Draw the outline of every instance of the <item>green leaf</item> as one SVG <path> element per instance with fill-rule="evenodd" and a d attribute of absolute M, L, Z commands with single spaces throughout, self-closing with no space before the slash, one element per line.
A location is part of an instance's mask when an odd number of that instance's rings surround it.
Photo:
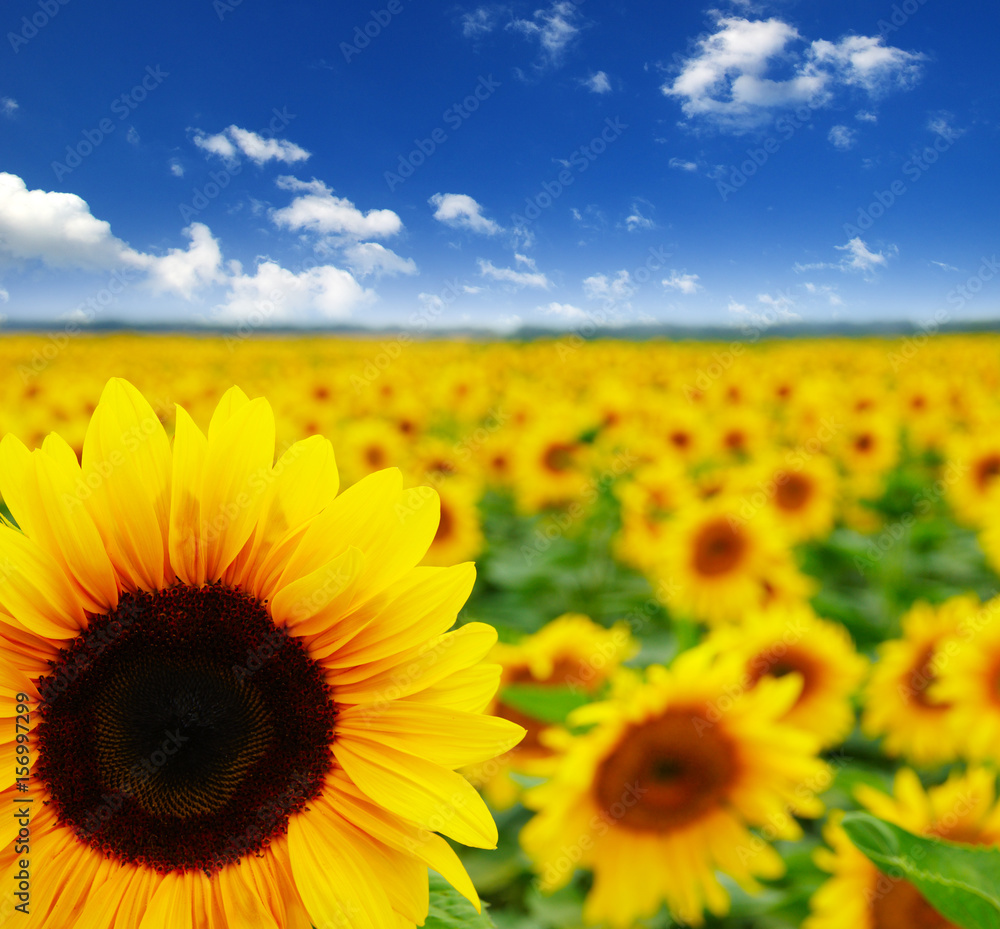
<path fill-rule="evenodd" d="M 591 701 L 590 696 L 572 688 L 537 684 L 519 684 L 509 684 L 503 688 L 502 699 L 505 704 L 537 720 L 554 725 L 564 723 L 569 713 Z"/>
<path fill-rule="evenodd" d="M 944 917 L 965 929 L 1000 929 L 1000 849 L 959 845 L 932 838 L 914 835 L 899 827 L 865 813 L 853 812 L 843 816 L 843 826 L 852 842 L 881 870 L 892 878 L 903 878 L 915 886 L 929 903 Z"/>
<path fill-rule="evenodd" d="M 429 914 L 423 929 L 495 929 L 495 924 L 485 912 L 477 914 L 472 904 L 451 887 L 445 880 L 434 872 L 430 872 L 430 899 Z"/>

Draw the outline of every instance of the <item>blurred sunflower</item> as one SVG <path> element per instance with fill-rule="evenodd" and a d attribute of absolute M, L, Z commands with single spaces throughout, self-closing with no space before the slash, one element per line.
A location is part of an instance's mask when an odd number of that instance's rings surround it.
<path fill-rule="evenodd" d="M 931 688 L 930 697 L 952 706 L 951 721 L 959 736 L 961 755 L 978 760 L 1000 761 L 1000 597 L 991 600 L 974 610 L 971 601 L 968 613 L 955 631 L 955 636 L 946 643 L 946 651 L 938 668 L 937 679 Z"/>
<path fill-rule="evenodd" d="M 967 524 L 975 527 L 990 526 L 996 522 L 993 516 L 997 509 L 997 490 L 1000 484 L 1000 439 L 992 433 L 972 437 L 964 435 L 953 439 L 948 448 L 945 487 L 949 502 L 958 518 Z"/>
<path fill-rule="evenodd" d="M 440 501 L 440 518 L 437 530 L 422 564 L 444 566 L 474 559 L 482 551 L 484 540 L 478 507 L 479 485 L 467 478 L 455 477 L 448 480 L 440 480 L 435 482 Z"/>
<path fill-rule="evenodd" d="M 620 559 L 644 571 L 654 564 L 670 530 L 670 516 L 692 498 L 693 490 L 691 483 L 680 466 L 673 461 L 662 459 L 656 463 L 643 465 L 634 472 L 632 479 L 618 483 L 614 490 L 621 504 L 622 528 L 614 543 L 616 553 Z"/>
<path fill-rule="evenodd" d="M 392 463 L 402 461 L 407 443 L 392 424 L 380 419 L 368 418 L 349 422 L 339 428 L 338 434 L 342 451 L 338 458 L 347 483 L 353 483 L 370 474 L 389 467 Z"/>
<path fill-rule="evenodd" d="M 766 506 L 792 543 L 827 536 L 834 524 L 838 479 L 835 467 L 825 456 L 817 455 L 790 459 L 795 463 L 790 465 L 788 457 L 771 454 L 768 458 L 749 469 L 742 476 L 743 496 L 754 507 Z"/>
<path fill-rule="evenodd" d="M 821 849 L 816 854 L 817 865 L 832 875 L 811 898 L 812 913 L 802 924 L 802 929 L 959 929 L 935 910 L 910 882 L 882 874 L 852 843 L 840 824 L 842 814 L 837 810 L 824 829 L 824 837 L 833 850 Z M 996 801 L 996 773 L 982 768 L 971 769 L 965 774 L 953 772 L 945 783 L 925 791 L 915 773 L 905 768 L 897 772 L 892 797 L 870 787 L 860 787 L 856 792 L 857 798 L 868 811 L 909 831 L 962 843 L 996 845 L 1000 840 L 1000 808 Z"/>
<path fill-rule="evenodd" d="M 552 417 L 525 432 L 514 446 L 515 492 L 519 508 L 526 513 L 532 513 L 544 508 L 561 506 L 580 499 L 591 482 L 589 474 L 589 460 L 590 447 L 580 440 L 580 433 L 573 423 L 580 418 L 567 411 L 555 411 Z"/>
<path fill-rule="evenodd" d="M 764 677 L 782 677 L 792 674 L 802 677 L 802 686 L 797 698 L 782 721 L 818 735 L 824 748 L 839 743 L 850 732 L 855 720 L 851 698 L 865 674 L 867 663 L 856 651 L 846 629 L 839 624 L 819 619 L 807 604 L 798 604 L 749 613 L 738 625 L 716 629 L 707 638 L 704 645 L 722 655 L 741 655 L 744 661 L 744 681 L 747 687 L 754 687 Z"/>
<path fill-rule="evenodd" d="M 885 735 L 884 750 L 889 755 L 902 755 L 918 766 L 950 761 L 956 758 L 963 738 L 955 723 L 953 704 L 939 698 L 934 687 L 940 669 L 951 662 L 946 652 L 948 642 L 960 627 L 979 611 L 979 601 L 973 594 L 953 598 L 936 607 L 923 602 L 916 603 L 902 619 L 902 638 L 882 643 L 864 694 L 863 731 L 870 737 Z"/>
<path fill-rule="evenodd" d="M 627 928 L 638 918 L 652 916 L 664 901 L 676 920 L 701 925 L 704 908 L 719 916 L 728 911 L 729 898 L 714 872 L 722 870 L 750 892 L 759 889 L 756 877 L 775 878 L 784 872 L 783 860 L 768 843 L 748 831 L 748 827 L 767 825 L 770 836 L 795 840 L 802 834 L 795 815 L 817 816 L 823 809 L 813 792 L 829 785 L 830 769 L 815 756 L 819 744 L 812 735 L 779 722 L 794 702 L 801 682 L 796 679 L 768 680 L 737 698 L 729 696 L 740 673 L 740 660 L 716 661 L 712 651 L 698 647 L 682 654 L 670 669 L 649 668 L 646 681 L 621 688 L 614 700 L 581 708 L 569 717 L 572 725 L 598 724 L 572 743 L 552 780 L 529 791 L 525 803 L 540 812 L 522 830 L 521 842 L 539 874 L 542 890 L 551 891 L 569 882 L 576 864 L 594 870 L 594 882 L 584 907 L 584 921 Z"/>
<path fill-rule="evenodd" d="M 45 926 L 308 927 L 312 924 L 378 928 L 422 925 L 428 910 L 427 866 L 439 871 L 475 904 L 476 893 L 453 851 L 433 828 L 459 841 L 492 848 L 497 832 L 485 804 L 455 769 L 511 748 L 523 731 L 508 721 L 481 715 L 497 685 L 499 670 L 477 664 L 496 639 L 492 628 L 474 623 L 447 634 L 474 581 L 474 567 L 414 568 L 432 539 L 439 518 L 436 497 L 422 489 L 404 491 L 398 470 L 384 470 L 336 497 L 338 481 L 331 445 L 319 436 L 295 444 L 274 464 L 274 419 L 268 403 L 231 388 L 217 406 L 206 437 L 179 406 L 173 447 L 149 404 L 130 383 L 115 379 L 108 383 L 86 431 L 81 465 L 68 445 L 54 433 L 33 453 L 9 435 L 0 444 L 0 492 L 21 528 L 0 527 L 5 583 L 0 586 L 0 643 L 6 689 L 27 694 L 32 709 L 31 800 L 32 856 L 45 864 L 35 874 L 32 903 Z M 0 866 L 9 879 L 19 865 L 7 825 Z M 13 773 L 14 732 L 3 748 Z M 5 799 L 23 798 L 11 782 Z"/>
<path fill-rule="evenodd" d="M 765 604 L 786 587 L 785 581 L 798 575 L 781 533 L 766 510 L 747 512 L 741 499 L 728 493 L 702 501 L 696 501 L 678 511 L 660 553 L 660 558 L 652 572 L 661 586 L 669 606 L 710 624 L 735 620 L 747 610 Z"/>
<path fill-rule="evenodd" d="M 536 633 L 525 637 L 517 644 L 498 643 L 488 657 L 502 666 L 501 686 L 526 684 L 534 687 L 567 688 L 575 693 L 595 697 L 622 663 L 636 653 L 639 647 L 623 622 L 609 629 L 601 626 L 583 614 L 565 614 L 548 623 Z M 547 721 L 530 715 L 506 702 L 502 690 L 487 712 L 512 720 L 526 730 L 525 738 L 507 754 L 468 769 L 464 772 L 485 794 L 496 809 L 508 808 L 520 797 L 521 787 L 510 777 L 511 771 L 539 777 L 551 774 L 556 753 L 552 743 L 564 741 Z"/>

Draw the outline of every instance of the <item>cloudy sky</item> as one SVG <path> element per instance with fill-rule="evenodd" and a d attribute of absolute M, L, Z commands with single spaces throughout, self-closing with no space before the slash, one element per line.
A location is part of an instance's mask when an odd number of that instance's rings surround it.
<path fill-rule="evenodd" d="M 997 23 L 962 15 L 940 0 L 692 3 L 569 1 L 451 5 L 396 0 L 332 3 L 261 0 L 188 0 L 144 6 L 112 0 L 9 0 L 0 16 L 0 310 L 7 321 L 75 319 L 215 323 L 475 325 L 510 329 L 523 322 L 574 327 L 584 321 L 712 323 L 999 317 Z"/>

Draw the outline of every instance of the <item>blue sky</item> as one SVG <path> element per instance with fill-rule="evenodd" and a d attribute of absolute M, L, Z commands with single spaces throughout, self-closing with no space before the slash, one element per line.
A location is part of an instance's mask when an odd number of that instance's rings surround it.
<path fill-rule="evenodd" d="M 9 321 L 67 319 L 318 325 L 332 323 L 515 327 L 522 322 L 571 327 L 589 322 L 756 323 L 876 319 L 953 320 L 998 316 L 998 76 L 995 10 L 986 4 L 956 8 L 937 0 L 699 4 L 570 0 L 453 5 L 394 0 L 331 4 L 261 0 L 187 0 L 150 6 L 86 0 L 10 0 L 0 15 L 0 310 Z"/>

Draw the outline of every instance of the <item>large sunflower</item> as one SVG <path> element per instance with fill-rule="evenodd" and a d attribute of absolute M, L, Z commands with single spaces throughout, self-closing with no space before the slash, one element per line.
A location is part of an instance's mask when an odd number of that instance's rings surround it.
<path fill-rule="evenodd" d="M 825 826 L 824 835 L 832 850 L 822 849 L 816 855 L 817 864 L 832 875 L 811 899 L 812 915 L 803 922 L 803 929 L 958 929 L 928 903 L 914 885 L 903 879 L 882 874 L 852 843 L 841 826 L 839 813 Z M 925 791 L 915 773 L 905 768 L 897 772 L 892 797 L 870 787 L 858 787 L 857 798 L 869 811 L 914 833 L 930 835 L 960 843 L 996 845 L 1000 840 L 1000 808 L 996 801 L 996 774 L 984 768 L 975 768 L 964 774 L 953 773 L 945 783 Z"/>
<path fill-rule="evenodd" d="M 748 827 L 759 826 L 768 838 L 797 839 L 802 834 L 795 815 L 816 816 L 822 809 L 814 794 L 830 785 L 830 771 L 815 755 L 819 742 L 813 735 L 779 722 L 798 695 L 798 679 L 768 680 L 737 697 L 740 660 L 715 661 L 713 651 L 699 647 L 682 654 L 670 669 L 650 668 L 646 682 L 625 685 L 610 701 L 581 708 L 569 718 L 573 724 L 598 724 L 569 748 L 553 779 L 529 792 L 526 805 L 541 811 L 522 831 L 521 842 L 540 874 L 542 889 L 553 890 L 567 883 L 577 865 L 594 870 L 594 883 L 583 910 L 585 921 L 623 927 L 656 912 L 664 900 L 677 920 L 700 924 L 705 907 L 719 916 L 728 910 L 728 897 L 714 872 L 723 870 L 747 890 L 757 889 L 756 877 L 777 877 L 785 870 L 781 858 L 763 838 L 751 834 Z"/>
<path fill-rule="evenodd" d="M 404 491 L 396 469 L 376 473 L 340 495 L 331 445 L 318 435 L 290 446 L 274 464 L 274 420 L 268 403 L 233 388 L 219 402 L 206 437 L 179 406 L 173 447 L 149 404 L 130 383 L 110 381 L 86 431 L 81 465 L 69 445 L 53 434 L 34 453 L 9 435 L 0 444 L 0 492 L 21 529 L 0 527 L 0 658 L 8 709 L 24 696 L 30 716 L 30 766 L 3 793 L 30 810 L 30 852 L 15 852 L 16 820 L 6 817 L 2 866 L 7 888 L 30 857 L 32 925 L 95 929 L 180 927 L 306 929 L 310 926 L 411 927 L 423 922 L 428 909 L 427 865 L 440 872 L 475 903 L 476 893 L 453 851 L 436 832 L 481 848 L 495 845 L 496 827 L 478 795 L 454 769 L 509 749 L 522 732 L 511 722 L 482 715 L 498 683 L 499 668 L 477 664 L 496 640 L 492 628 L 474 623 L 447 633 L 472 586 L 474 567 L 416 568 L 438 526 L 437 496 L 427 488 Z M 4 736 L 5 773 L 14 775 L 18 748 L 12 724 Z"/>

